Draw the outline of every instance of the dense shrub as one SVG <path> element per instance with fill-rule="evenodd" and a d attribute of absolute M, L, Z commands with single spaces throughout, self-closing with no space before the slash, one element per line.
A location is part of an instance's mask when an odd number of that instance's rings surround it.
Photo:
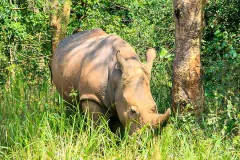
<path fill-rule="evenodd" d="M 216 128 L 220 128 L 223 135 L 227 135 L 231 133 L 239 134 L 240 120 L 240 93 L 240 81 L 239 77 L 240 73 L 240 55 L 239 57 L 240 49 L 240 16 L 239 18 L 240 10 L 240 0 L 222 1 L 218 0 L 216 1 L 209 1 L 205 11 L 205 20 L 206 24 L 204 32 L 202 47 L 202 59 L 204 70 L 205 97 L 206 101 L 206 108 L 210 114 L 207 115 L 209 119 L 208 123 Z"/>
<path fill-rule="evenodd" d="M 50 54 L 50 38 L 51 36 L 49 30 L 49 14 L 44 7 L 46 8 L 46 5 L 44 1 L 25 1 L 21 5 L 17 4 L 11 4 L 7 1 L 3 0 L 4 1 L 0 1 L 0 21 L 1 25 L 0 30 L 0 35 L 1 39 L 0 46 L 0 85 L 6 82 L 7 78 L 7 74 L 12 67 L 9 66 L 12 64 L 16 64 L 23 68 L 25 78 L 32 82 L 37 78 L 41 77 L 46 76 L 41 68 L 42 68 L 39 57 L 45 57 Z"/>

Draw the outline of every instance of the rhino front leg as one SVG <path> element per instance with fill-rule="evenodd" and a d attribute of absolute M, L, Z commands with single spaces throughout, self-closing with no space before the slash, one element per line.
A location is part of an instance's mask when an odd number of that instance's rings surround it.
<path fill-rule="evenodd" d="M 99 126 L 99 121 L 101 117 L 104 117 L 104 115 L 106 112 L 102 107 L 95 102 L 93 101 L 86 100 L 81 103 L 83 112 L 87 114 L 92 121 L 93 119 L 94 125 L 95 128 L 98 124 Z"/>
<path fill-rule="evenodd" d="M 109 126 L 110 130 L 114 133 L 119 133 L 122 137 L 124 134 L 124 129 L 125 129 L 121 122 L 120 121 L 118 117 L 111 117 L 109 122 Z"/>

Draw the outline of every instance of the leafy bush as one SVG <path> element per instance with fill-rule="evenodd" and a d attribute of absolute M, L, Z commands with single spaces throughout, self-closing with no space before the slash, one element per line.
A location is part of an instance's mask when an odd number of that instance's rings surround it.
<path fill-rule="evenodd" d="M 240 87 L 240 82 L 239 78 L 240 72 L 240 55 L 239 57 L 240 49 L 240 20 L 239 16 L 240 12 L 239 5 L 239 1 L 225 1 L 227 0 L 221 1 L 210 1 L 206 8 L 205 14 L 205 18 L 206 24 L 203 38 L 202 53 L 202 60 L 204 68 L 205 97 L 206 99 L 206 108 L 209 113 L 208 115 L 208 123 L 223 134 L 225 136 L 229 136 L 230 133 L 239 134 L 240 126 L 240 93 L 239 95 Z"/>
<path fill-rule="evenodd" d="M 47 57 L 50 53 L 50 44 L 49 17 L 49 13 L 41 9 L 45 6 L 45 1 L 38 1 L 33 4 L 35 5 L 32 9 L 30 6 L 32 2 L 28 1 L 20 5 L 16 4 L 10 4 L 9 1 L 0 1 L 0 21 L 1 25 L 0 32 L 1 41 L 0 46 L 0 62 L 1 60 L 0 69 L 1 70 L 0 77 L 0 85 L 6 83 L 8 71 L 7 69 L 8 65 L 17 64 L 23 69 L 24 77 L 30 82 L 34 82 L 34 79 L 42 78 L 48 76 L 47 74 L 42 74 L 44 70 L 41 69 L 42 65 L 38 62 L 42 60 L 41 58 L 47 60 Z"/>

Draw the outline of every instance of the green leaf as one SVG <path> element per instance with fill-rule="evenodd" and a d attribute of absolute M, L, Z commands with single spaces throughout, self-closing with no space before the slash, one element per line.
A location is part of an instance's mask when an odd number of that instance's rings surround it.
<path fill-rule="evenodd" d="M 166 57 L 164 56 L 168 55 L 168 51 L 164 48 L 163 47 L 159 54 L 160 57 Z"/>

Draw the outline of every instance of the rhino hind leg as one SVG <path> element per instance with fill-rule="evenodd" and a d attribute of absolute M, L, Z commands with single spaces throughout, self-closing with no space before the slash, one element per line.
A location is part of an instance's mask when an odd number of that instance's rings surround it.
<path fill-rule="evenodd" d="M 98 126 L 100 122 L 101 117 L 104 117 L 104 115 L 106 112 L 107 111 L 103 109 L 100 105 L 93 101 L 89 100 L 85 100 L 81 103 L 82 109 L 82 110 L 88 117 L 89 118 L 94 122 L 94 127 Z"/>

